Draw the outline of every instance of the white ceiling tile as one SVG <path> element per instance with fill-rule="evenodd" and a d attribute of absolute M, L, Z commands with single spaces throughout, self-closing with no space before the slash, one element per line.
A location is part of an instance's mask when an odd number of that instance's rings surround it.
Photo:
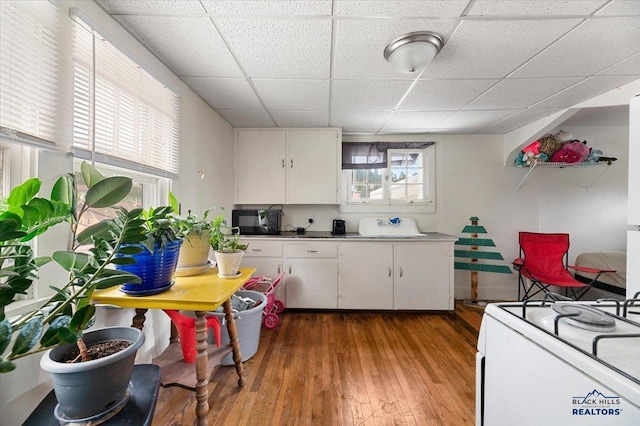
<path fill-rule="evenodd" d="M 240 62 L 242 67 L 250 78 L 330 78 L 331 29 L 331 20 L 308 19 L 268 20 L 244 19 L 220 19 L 216 21 L 223 35 Z"/>
<path fill-rule="evenodd" d="M 460 109 L 497 82 L 498 80 L 488 80 L 421 80 L 417 82 L 398 109 L 405 111 L 427 111 L 434 110 L 439 111 L 456 110 Z"/>
<path fill-rule="evenodd" d="M 599 12 L 598 15 L 631 15 L 636 16 L 640 15 L 640 1 L 634 0 L 615 0 L 610 3 Z"/>
<path fill-rule="evenodd" d="M 286 111 L 328 111 L 329 105 L 329 94 L 330 84 L 329 80 L 273 80 L 253 79 L 252 81 L 258 94 L 263 101 L 267 109 L 271 111 L 277 110 Z"/>
<path fill-rule="evenodd" d="M 428 133 L 431 134 L 471 134 L 475 133 L 481 129 L 481 127 L 475 127 L 473 128 L 438 128 L 430 129 Z"/>
<path fill-rule="evenodd" d="M 393 80 L 336 80 L 333 82 L 331 106 L 332 110 L 357 111 L 377 111 L 392 110 L 397 104 L 410 86 L 411 81 Z"/>
<path fill-rule="evenodd" d="M 328 109 L 323 111 L 271 111 L 271 114 L 278 127 L 328 127 L 329 117 Z"/>
<path fill-rule="evenodd" d="M 433 112 L 411 111 L 395 111 L 383 129 L 384 130 L 403 129 L 412 130 L 436 128 L 448 117 L 452 115 L 455 112 Z"/>
<path fill-rule="evenodd" d="M 511 131 L 533 122 L 537 120 L 552 114 L 561 110 L 561 108 L 547 108 L 543 109 L 525 109 L 513 115 L 498 122 L 479 131 L 477 133 L 496 134 L 503 134 Z"/>
<path fill-rule="evenodd" d="M 535 109 L 544 108 L 560 108 L 569 107 L 632 81 L 637 79 L 637 76 L 600 76 L 589 78 L 578 84 L 543 101 L 533 105 L 530 107 Z"/>
<path fill-rule="evenodd" d="M 242 77 L 243 74 L 218 33 L 208 17 L 169 17 L 124 15 L 117 17 L 121 24 L 157 55 L 160 59 L 178 75 L 226 77 Z"/>
<path fill-rule="evenodd" d="M 555 16 L 574 15 L 588 15 L 607 2 L 604 0 L 499 0 L 477 0 L 468 12 L 468 16 L 538 16 L 551 15 Z"/>
<path fill-rule="evenodd" d="M 272 119 L 265 110 L 230 110 L 218 109 L 217 111 L 234 127 L 238 128 L 245 127 L 276 127 Z"/>
<path fill-rule="evenodd" d="M 635 55 L 608 68 L 607 68 L 596 75 L 634 75 L 638 76 L 640 72 L 640 53 Z"/>
<path fill-rule="evenodd" d="M 297 0 L 262 0 L 258 1 L 252 0 L 203 0 L 202 2 L 210 14 L 267 15 L 331 15 L 332 4 L 332 0 L 313 0 L 309 1 Z"/>
<path fill-rule="evenodd" d="M 383 52 L 386 46 L 395 39 L 409 32 L 422 31 L 432 31 L 446 38 L 453 29 L 456 21 L 451 19 L 405 19 L 383 20 L 339 19 L 337 22 L 333 77 L 338 79 L 345 78 L 371 78 L 412 79 L 416 76 L 399 73 L 384 59 Z"/>
<path fill-rule="evenodd" d="M 514 109 L 525 108 L 558 92 L 580 81 L 580 77 L 573 77 L 569 78 L 518 79 L 505 79 L 478 98 L 464 108 L 466 110 Z"/>
<path fill-rule="evenodd" d="M 162 15 L 185 14 L 204 14 L 205 11 L 198 0 L 97 0 L 97 2 L 109 12 L 115 14 L 125 13 L 128 14 L 147 14 Z"/>
<path fill-rule="evenodd" d="M 501 78 L 508 74 L 581 21 L 570 19 L 556 19 L 551 26 L 548 21 L 524 20 L 507 21 L 469 20 L 463 21 L 457 30 L 446 42 L 442 50 L 424 72 L 423 77 L 428 78 Z"/>
<path fill-rule="evenodd" d="M 228 109 L 263 109 L 263 108 L 253 90 L 249 84 L 245 79 L 216 78 L 208 77 L 185 77 L 185 82 L 193 89 L 213 108 Z"/>
<path fill-rule="evenodd" d="M 607 67 L 640 51 L 640 20 L 636 18 L 603 18 L 588 20 L 514 73 L 511 77 L 520 77 L 589 76 Z"/>
<path fill-rule="evenodd" d="M 391 114 L 391 111 L 346 111 L 332 110 L 330 124 L 331 127 L 342 127 L 345 129 L 357 129 L 360 131 L 366 131 L 375 132 L 382 127 L 384 123 L 388 120 Z"/>
<path fill-rule="evenodd" d="M 364 16 L 387 17 L 458 17 L 464 10 L 469 0 L 451 0 L 447 1 L 435 0 L 335 0 L 336 14 L 340 16 Z"/>
<path fill-rule="evenodd" d="M 474 130 L 475 131 L 493 124 L 517 112 L 519 110 L 500 110 L 496 111 L 490 110 L 484 111 L 460 111 L 456 112 L 441 122 L 438 128 L 443 129 L 461 129 Z"/>

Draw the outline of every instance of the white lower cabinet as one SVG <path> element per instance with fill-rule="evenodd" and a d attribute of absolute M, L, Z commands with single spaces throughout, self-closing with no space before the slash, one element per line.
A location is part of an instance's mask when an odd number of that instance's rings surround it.
<path fill-rule="evenodd" d="M 333 309 L 337 309 L 337 275 L 338 271 L 337 260 L 337 244 L 328 242 L 301 242 L 297 243 L 284 243 L 285 271 L 287 273 L 286 304 L 288 308 Z"/>
<path fill-rule="evenodd" d="M 344 309 L 385 309 L 408 310 L 454 310 L 453 287 L 453 242 L 433 243 L 411 243 L 345 242 L 340 245 L 338 305 Z"/>
<path fill-rule="evenodd" d="M 260 275 L 275 276 L 279 274 L 283 271 L 283 256 L 282 242 L 278 241 L 258 241 L 247 239 L 243 239 L 240 243 L 249 244 L 241 266 L 256 268 L 255 275 Z M 276 289 L 275 295 L 277 299 L 285 302 L 286 294 L 285 285 L 286 279 L 284 276 Z"/>

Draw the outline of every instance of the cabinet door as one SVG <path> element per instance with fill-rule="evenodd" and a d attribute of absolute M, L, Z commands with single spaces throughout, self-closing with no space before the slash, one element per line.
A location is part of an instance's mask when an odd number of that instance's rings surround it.
<path fill-rule="evenodd" d="M 372 244 L 366 243 L 341 243 L 339 249 L 338 308 L 345 309 L 393 309 L 393 245 L 381 243 Z"/>
<path fill-rule="evenodd" d="M 280 204 L 285 203 L 285 176 L 286 132 L 282 130 L 237 130 L 235 150 L 236 162 L 236 191 L 235 198 L 237 204 Z"/>
<path fill-rule="evenodd" d="M 286 306 L 290 308 L 337 309 L 337 259 L 288 259 L 286 262 L 286 271 L 288 274 L 286 277 Z"/>
<path fill-rule="evenodd" d="M 339 132 L 335 129 L 290 129 L 288 133 L 287 186 L 287 204 L 338 204 L 338 158 Z"/>
<path fill-rule="evenodd" d="M 282 272 L 282 258 L 255 257 L 245 256 L 242 262 L 242 266 L 256 268 L 255 276 L 259 275 L 276 276 Z M 284 276 L 275 291 L 276 298 L 286 303 L 286 289 L 285 278 Z"/>
<path fill-rule="evenodd" d="M 430 309 L 435 310 L 454 310 L 452 274 L 453 264 L 452 243 L 433 243 L 423 244 L 409 243 L 407 244 L 397 244 L 395 250 L 395 309 L 420 310 Z"/>

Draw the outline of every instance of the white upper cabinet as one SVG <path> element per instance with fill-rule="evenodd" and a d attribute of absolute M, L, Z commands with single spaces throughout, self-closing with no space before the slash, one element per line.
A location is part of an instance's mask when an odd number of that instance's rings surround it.
<path fill-rule="evenodd" d="M 338 204 L 339 149 L 341 138 L 340 129 L 328 128 L 324 129 L 235 129 L 235 200 L 236 204 Z"/>

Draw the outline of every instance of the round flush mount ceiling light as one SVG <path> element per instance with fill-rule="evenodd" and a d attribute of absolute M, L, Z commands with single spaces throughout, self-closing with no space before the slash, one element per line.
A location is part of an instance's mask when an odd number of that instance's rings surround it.
<path fill-rule="evenodd" d="M 388 44 L 384 50 L 384 57 L 389 63 L 401 73 L 410 74 L 423 70 L 432 61 L 442 48 L 444 42 L 441 36 L 435 33 L 424 31 L 419 31 L 406 34 L 394 40 Z"/>

